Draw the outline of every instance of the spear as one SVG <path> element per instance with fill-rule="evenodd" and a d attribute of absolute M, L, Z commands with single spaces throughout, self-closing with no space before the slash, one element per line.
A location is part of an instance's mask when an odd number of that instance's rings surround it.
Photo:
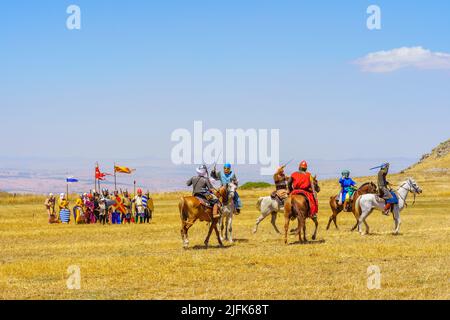
<path fill-rule="evenodd" d="M 292 157 L 292 159 L 288 161 L 288 162 L 281 166 L 282 167 L 284 168 L 288 166 L 286 165 L 288 165 L 294 160 Z"/>

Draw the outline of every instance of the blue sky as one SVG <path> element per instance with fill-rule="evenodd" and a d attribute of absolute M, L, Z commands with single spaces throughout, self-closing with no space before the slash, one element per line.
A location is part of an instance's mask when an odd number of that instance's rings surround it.
<path fill-rule="evenodd" d="M 202 120 L 207 128 L 281 128 L 281 159 L 328 159 L 417 157 L 450 136 L 450 70 L 407 68 L 385 73 L 363 72 L 354 62 L 370 53 L 404 47 L 422 47 L 433 52 L 450 53 L 450 3 L 445 1 L 268 1 L 261 0 L 219 1 L 180 0 L 176 1 L 56 1 L 52 0 L 1 2 L 0 9 L 0 104 L 2 110 L 0 156 L 30 156 L 57 157 L 81 156 L 94 158 L 170 157 L 170 133 L 177 128 L 192 129 L 194 120 Z M 366 28 L 366 8 L 371 4 L 380 5 L 382 12 L 382 30 L 371 31 Z M 71 31 L 66 28 L 66 7 L 71 4 L 80 5 L 82 29 Z"/>

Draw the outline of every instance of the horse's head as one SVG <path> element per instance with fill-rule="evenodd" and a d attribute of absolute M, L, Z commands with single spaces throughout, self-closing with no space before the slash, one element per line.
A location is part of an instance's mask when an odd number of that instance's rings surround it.
<path fill-rule="evenodd" d="M 371 182 L 366 182 L 359 187 L 357 191 L 363 194 L 365 193 L 369 193 L 376 194 L 377 192 L 377 187 L 375 183 Z"/>
<path fill-rule="evenodd" d="M 401 185 L 401 187 L 415 194 L 421 194 L 422 192 L 422 190 L 415 180 L 412 178 L 408 178 L 408 179 L 404 181 Z"/>
<path fill-rule="evenodd" d="M 315 176 L 314 174 L 313 179 L 314 190 L 318 193 L 320 192 L 320 188 L 317 178 L 316 174 Z"/>
<path fill-rule="evenodd" d="M 227 195 L 228 199 L 233 199 L 235 195 L 237 187 L 237 185 L 231 182 L 226 185 L 226 187 Z"/>

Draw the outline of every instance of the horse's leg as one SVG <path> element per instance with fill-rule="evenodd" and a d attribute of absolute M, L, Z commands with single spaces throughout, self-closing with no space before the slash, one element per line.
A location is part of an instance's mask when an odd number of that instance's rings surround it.
<path fill-rule="evenodd" d="M 338 211 L 334 217 L 333 220 L 334 224 L 336 229 L 339 230 L 339 228 L 337 224 L 337 216 L 340 211 Z"/>
<path fill-rule="evenodd" d="M 262 213 L 257 219 L 254 227 L 252 231 L 253 235 L 254 234 L 257 232 L 258 226 L 264 219 L 265 217 Z"/>
<path fill-rule="evenodd" d="M 316 240 L 317 233 L 318 229 L 318 224 L 317 215 L 312 218 L 312 219 L 315 225 L 315 229 L 314 233 L 312 237 L 312 240 Z"/>
<path fill-rule="evenodd" d="M 223 233 L 224 228 L 224 224 L 223 220 L 225 215 L 225 213 L 222 213 L 218 219 L 217 224 L 218 224 L 218 228 L 221 240 L 225 239 L 224 238 Z M 212 225 L 212 222 L 211 223 Z"/>
<path fill-rule="evenodd" d="M 400 216 L 400 212 L 399 207 L 398 205 L 394 205 L 393 213 L 394 223 L 394 235 L 396 235 L 399 233 L 401 221 Z"/>
<path fill-rule="evenodd" d="M 232 225 L 233 213 L 232 211 L 229 217 L 228 228 L 229 237 L 228 235 L 229 241 L 231 243 L 233 243 L 232 230 Z"/>
<path fill-rule="evenodd" d="M 217 239 L 220 246 L 221 247 L 223 247 L 223 243 L 220 237 L 220 235 L 217 225 L 217 220 L 216 222 L 212 222 L 212 224 L 211 224 L 213 227 L 216 234 Z"/>
<path fill-rule="evenodd" d="M 362 228 L 362 224 L 364 220 L 366 213 L 367 212 L 362 212 L 358 219 L 357 225 L 357 229 L 361 236 L 362 234 L 363 236 Z"/>
<path fill-rule="evenodd" d="M 285 226 L 284 224 L 285 231 L 284 240 L 285 244 L 288 244 L 288 233 L 290 218 L 289 220 L 289 215 L 287 214 L 285 214 Z"/>
<path fill-rule="evenodd" d="M 302 221 L 302 217 L 300 212 L 298 212 L 297 217 L 298 224 L 297 231 L 299 239 L 299 242 L 302 243 L 302 232 L 303 228 Z"/>
<path fill-rule="evenodd" d="M 208 247 L 209 240 L 211 235 L 212 231 L 217 229 L 217 220 L 213 221 L 215 222 L 211 222 L 208 232 L 207 236 L 204 242 L 205 246 Z M 219 244 L 221 241 L 220 236 L 219 234 L 218 240 L 219 238 Z"/>
<path fill-rule="evenodd" d="M 307 242 L 306 231 L 306 218 L 304 217 L 303 216 L 302 221 L 303 235 L 303 239 L 305 243 Z"/>
<path fill-rule="evenodd" d="M 192 226 L 195 222 L 195 220 L 188 220 L 184 222 L 183 228 L 184 234 L 183 245 L 186 249 L 189 246 L 188 231 Z"/>
<path fill-rule="evenodd" d="M 337 216 L 342 210 L 339 206 L 337 207 L 334 205 L 329 204 L 332 210 L 332 214 L 329 219 L 326 230 L 328 231 L 332 221 L 334 224 L 336 229 L 339 230 L 338 226 L 337 225 Z"/>
<path fill-rule="evenodd" d="M 354 207 L 352 211 L 356 220 L 356 222 L 354 226 L 352 227 L 351 231 L 355 231 L 358 227 L 359 223 L 359 219 L 360 215 L 358 212 L 356 208 L 355 209 Z M 353 206 L 356 206 L 357 204 L 357 202 L 355 201 Z"/>
<path fill-rule="evenodd" d="M 364 234 L 368 234 L 369 232 L 369 227 L 366 221 L 367 218 L 371 212 L 371 210 L 366 210 L 362 212 L 359 218 L 358 225 L 358 230 L 361 235 L 363 235 L 362 228 L 362 223 L 364 223 L 366 228 L 366 233 Z"/>
<path fill-rule="evenodd" d="M 279 230 L 276 225 L 277 213 L 278 212 L 272 212 L 271 223 L 277 234 L 281 234 Z"/>

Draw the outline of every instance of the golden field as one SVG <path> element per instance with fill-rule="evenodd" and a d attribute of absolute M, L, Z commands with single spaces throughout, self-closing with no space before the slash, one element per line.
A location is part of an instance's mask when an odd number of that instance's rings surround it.
<path fill-rule="evenodd" d="M 48 225 L 42 197 L 0 197 L 0 299 L 449 299 L 450 271 L 450 176 L 448 171 L 432 172 L 419 167 L 406 173 L 391 176 L 390 181 L 397 184 L 408 176 L 414 176 L 424 192 L 412 207 L 412 194 L 409 198 L 409 207 L 402 212 L 401 235 L 392 236 L 393 220 L 376 211 L 368 219 L 372 234 L 365 236 L 349 231 L 354 222 L 352 213 L 341 213 L 338 217 L 339 231 L 332 226 L 329 231 L 324 230 L 331 212 L 328 205 L 328 198 L 338 191 L 337 181 L 321 181 L 318 239 L 307 244 L 296 244 L 297 238 L 292 234 L 289 239 L 291 245 L 285 245 L 282 236 L 275 233 L 268 218 L 261 223 L 258 233 L 254 235 L 251 231 L 258 214 L 255 205 L 258 197 L 270 194 L 270 189 L 241 191 L 245 209 L 234 221 L 234 236 L 237 241 L 219 249 L 214 233 L 211 238 L 209 249 L 204 250 L 203 241 L 207 231 L 206 223 L 197 222 L 190 230 L 190 249 L 183 250 L 180 234 L 180 220 L 177 205 L 180 193 L 155 194 L 155 212 L 153 222 L 148 225 Z M 81 270 L 81 290 L 67 290 L 67 267 L 77 265 Z M 367 268 L 372 265 L 381 267 L 381 289 L 371 291 L 367 287 Z M 277 222 L 279 229 L 283 229 L 284 217 L 279 213 Z M 308 220 L 307 230 L 310 238 L 314 223 Z M 356 179 L 360 182 L 377 180 L 373 177 Z M 443 162 L 442 167 L 449 168 L 449 162 Z"/>

